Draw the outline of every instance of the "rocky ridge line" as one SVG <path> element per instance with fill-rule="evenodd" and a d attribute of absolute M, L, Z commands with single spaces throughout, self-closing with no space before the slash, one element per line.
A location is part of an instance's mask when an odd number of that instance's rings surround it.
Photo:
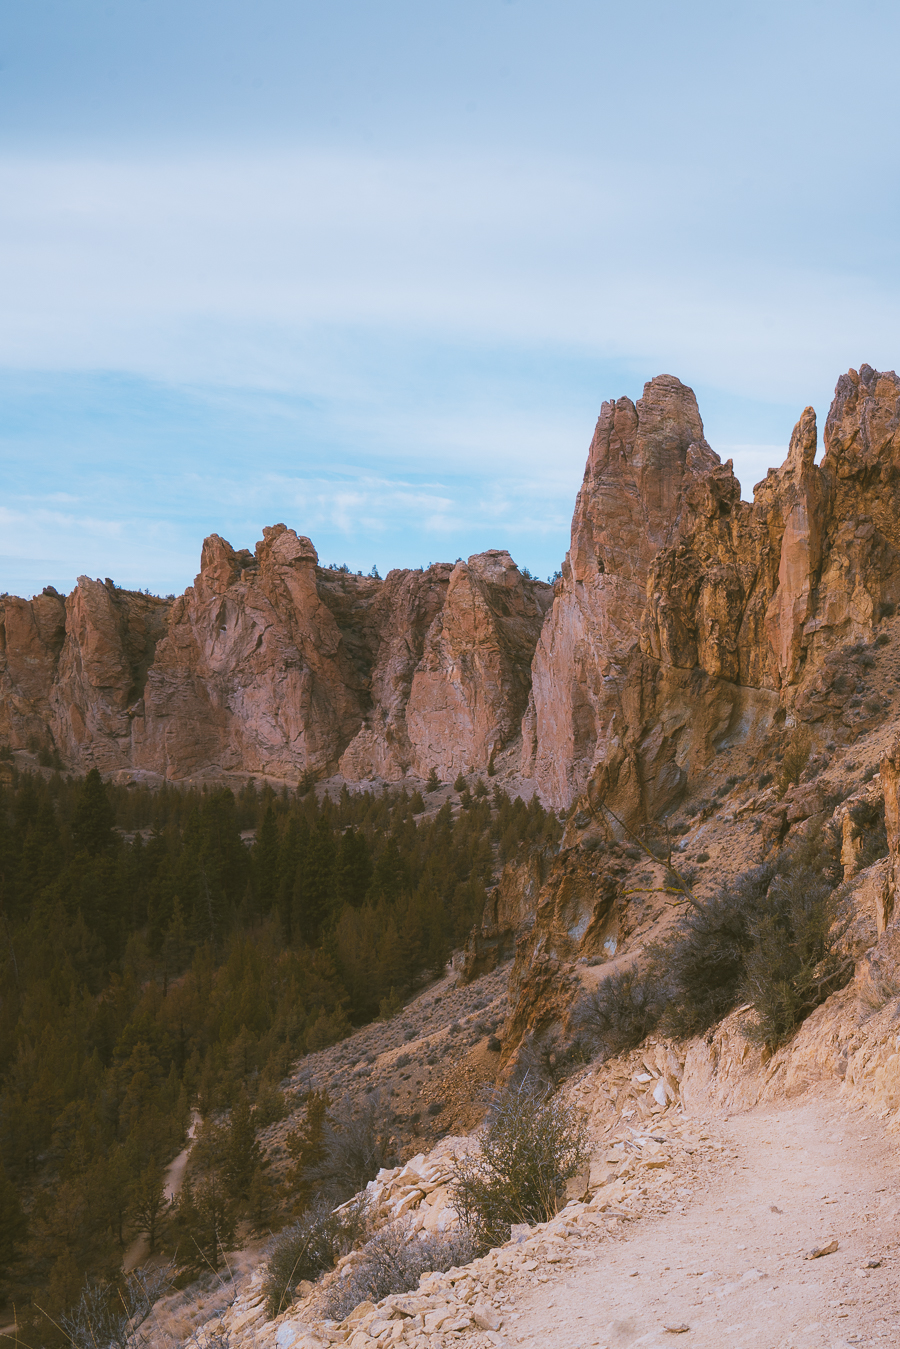
<path fill-rule="evenodd" d="M 816 726 L 844 744 L 858 733 L 861 717 L 848 716 L 848 676 L 836 656 L 847 644 L 872 642 L 881 620 L 900 600 L 900 379 L 864 366 L 841 377 L 825 427 L 825 455 L 818 466 L 815 413 L 806 408 L 794 431 L 785 463 L 756 487 L 752 504 L 741 500 L 738 482 L 707 443 L 693 391 L 670 375 L 650 380 L 641 399 L 604 403 L 591 444 L 561 579 L 553 589 L 522 574 L 505 551 L 493 551 L 419 571 L 394 571 L 383 581 L 320 568 L 312 542 L 280 524 L 268 529 L 252 554 L 213 535 L 204 542 L 200 574 L 183 596 L 169 602 L 84 578 L 66 600 L 50 588 L 31 601 L 0 597 L 0 735 L 12 748 L 43 747 L 72 767 L 172 779 L 253 774 L 288 780 L 337 774 L 349 782 L 495 772 L 563 808 L 588 789 L 603 796 L 628 820 L 652 819 L 675 806 L 724 747 L 759 742 L 780 719 Z"/>

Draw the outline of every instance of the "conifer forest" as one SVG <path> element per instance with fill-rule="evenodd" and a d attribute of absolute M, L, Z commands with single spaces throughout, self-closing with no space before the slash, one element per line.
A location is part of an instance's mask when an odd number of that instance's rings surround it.
<path fill-rule="evenodd" d="M 562 826 L 538 804 L 514 800 L 482 783 L 429 812 L 419 791 L 341 792 L 339 799 L 249 783 L 236 793 L 221 787 L 151 789 L 105 783 L 95 769 L 80 779 L 55 772 L 21 773 L 7 760 L 0 797 L 0 1304 L 26 1327 L 40 1305 L 42 1342 L 54 1343 L 54 1324 L 78 1299 L 87 1279 L 114 1278 L 136 1236 L 188 1268 L 203 1255 L 205 1229 L 216 1233 L 211 1250 L 237 1221 L 272 1231 L 297 1207 L 267 1170 L 255 1135 L 287 1111 L 281 1084 L 293 1061 L 396 1009 L 405 995 L 444 968 L 451 950 L 465 942 L 501 865 L 522 846 L 553 846 Z M 183 1147 L 192 1117 L 197 1127 L 204 1182 L 184 1187 L 175 1220 L 167 1213 L 163 1171 Z"/>

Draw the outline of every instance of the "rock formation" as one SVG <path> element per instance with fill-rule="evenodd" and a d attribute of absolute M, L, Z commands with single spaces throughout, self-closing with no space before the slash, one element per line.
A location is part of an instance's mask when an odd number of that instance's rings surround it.
<path fill-rule="evenodd" d="M 900 480 L 900 379 L 864 367 L 841 378 L 825 430 L 825 456 L 818 467 L 815 413 L 807 408 L 795 428 L 785 463 L 755 488 L 753 503 L 743 502 L 730 463 L 721 465 L 705 444 L 692 393 L 667 376 L 648 385 L 643 400 L 604 405 L 573 521 L 572 544 L 535 657 L 532 701 L 523 726 L 524 758 L 544 796 L 557 806 L 576 802 L 559 855 L 516 931 L 497 931 L 491 906 L 468 955 L 474 969 L 485 968 L 482 952 L 516 946 L 505 1047 L 510 1054 L 525 1035 L 543 1034 L 564 1018 L 573 960 L 605 961 L 665 913 L 645 908 L 641 895 L 665 896 L 668 870 L 640 853 L 628 831 L 657 830 L 650 845 L 663 860 L 674 843 L 705 862 L 712 846 L 720 877 L 757 862 L 829 819 L 860 768 L 851 755 L 826 778 L 836 750 L 858 744 L 869 759 L 867 783 L 881 760 L 881 781 L 860 789 L 851 801 L 866 820 L 883 791 L 890 856 L 876 876 L 866 871 L 859 903 L 862 948 L 895 921 L 897 747 L 882 749 L 893 704 L 892 643 L 899 590 L 897 485 Z M 839 809 L 834 827 L 846 820 L 854 854 L 848 876 L 860 869 L 867 835 Z M 775 770 L 756 774 L 764 790 L 748 793 L 747 780 L 759 762 Z M 668 838 L 660 827 L 668 817 L 678 828 Z"/>
<path fill-rule="evenodd" d="M 535 655 L 532 705 L 524 727 L 526 763 L 547 800 L 566 806 L 589 784 L 627 817 L 651 820 L 676 804 L 690 773 L 704 767 L 718 750 L 767 727 L 778 716 L 809 723 L 825 720 L 844 738 L 878 710 L 847 708 L 858 681 L 847 669 L 849 647 L 872 641 L 878 620 L 900 601 L 897 494 L 900 489 L 900 378 L 864 367 L 841 378 L 826 426 L 824 460 L 816 467 L 816 415 L 808 407 L 795 428 L 785 463 L 755 488 L 753 504 L 742 501 L 730 461 L 723 466 L 706 444 L 692 392 L 669 376 L 651 381 L 636 406 L 623 399 L 603 407 L 576 507 L 570 549 L 558 590 Z"/>
<path fill-rule="evenodd" d="M 489 552 L 458 563 L 450 576 L 446 604 L 427 634 L 424 655 L 414 672 L 407 710 L 408 732 L 415 746 L 414 766 L 423 777 L 433 765 L 446 780 L 459 772 L 489 766 L 494 756 L 519 734 L 519 727 L 530 689 L 530 667 L 550 597 L 550 587 L 524 580 L 507 552 Z"/>
<path fill-rule="evenodd" d="M 602 406 L 576 504 L 569 552 L 554 590 L 520 573 L 507 553 L 495 551 L 420 571 L 394 571 L 383 581 L 320 568 L 312 542 L 280 524 L 266 530 L 253 555 L 213 535 L 204 542 L 200 574 L 182 597 L 170 602 L 84 578 L 65 601 L 50 588 L 32 601 L 0 598 L 0 736 L 9 746 L 54 749 L 68 766 L 185 778 L 233 773 L 387 780 L 493 769 L 533 786 L 549 805 L 567 808 L 585 792 L 634 824 L 668 814 L 718 753 L 766 734 L 773 725 L 803 723 L 841 742 L 857 736 L 882 711 L 864 693 L 860 651 L 900 600 L 900 378 L 865 367 L 841 377 L 826 424 L 824 458 L 816 465 L 816 415 L 807 408 L 795 428 L 785 463 L 756 487 L 752 504 L 742 500 L 734 473 L 708 446 L 693 392 L 670 375 L 651 380 L 636 404 L 625 398 Z"/>
<path fill-rule="evenodd" d="M 880 775 L 884 799 L 884 809 L 888 857 L 886 872 L 877 910 L 879 932 L 883 932 L 889 925 L 896 925 L 900 915 L 900 818 L 900 737 L 898 737 L 885 757 L 881 760 Z"/>
<path fill-rule="evenodd" d="M 280 524 L 266 530 L 254 553 L 235 550 L 216 534 L 205 540 L 196 583 L 171 602 L 83 578 L 66 602 L 50 591 L 30 602 L 4 597 L 0 661 L 0 734 L 12 748 L 54 748 L 71 767 L 98 766 L 103 772 L 143 771 L 175 779 L 231 773 L 260 774 L 286 779 L 340 772 L 348 779 L 398 780 L 408 772 L 427 777 L 432 766 L 447 779 L 461 770 L 486 769 L 492 757 L 516 737 L 530 685 L 530 664 L 552 588 L 522 575 L 507 553 L 494 551 L 420 571 L 392 571 L 384 581 L 321 568 L 311 541 Z"/>
<path fill-rule="evenodd" d="M 627 398 L 604 404 L 590 448 L 584 481 L 576 502 L 571 545 L 554 602 L 535 654 L 533 694 L 525 735 L 524 768 L 555 805 L 567 804 L 581 790 L 595 765 L 619 762 L 638 709 L 630 704 L 641 699 L 641 680 L 635 660 L 649 572 L 655 557 L 673 538 L 687 485 L 710 474 L 719 460 L 707 444 L 693 392 L 673 377 L 661 376 L 649 383 L 636 406 Z"/>

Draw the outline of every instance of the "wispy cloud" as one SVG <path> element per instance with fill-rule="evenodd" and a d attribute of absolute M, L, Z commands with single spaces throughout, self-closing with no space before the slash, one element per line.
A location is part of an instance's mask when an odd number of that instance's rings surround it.
<path fill-rule="evenodd" d="M 319 330 L 373 330 L 469 340 L 581 347 L 601 356 L 641 353 L 643 360 L 678 365 L 690 378 L 750 393 L 765 383 L 771 397 L 793 397 L 856 360 L 889 361 L 894 353 L 898 291 L 896 268 L 872 276 L 825 262 L 820 249 L 805 256 L 738 228 L 737 205 L 716 185 L 662 162 L 634 164 L 445 155 L 437 158 L 305 152 L 273 156 L 129 160 L 4 158 L 0 164 L 0 270 L 5 300 L 0 326 L 0 364 L 124 368 L 167 379 L 211 379 L 352 398 L 353 390 Z"/>

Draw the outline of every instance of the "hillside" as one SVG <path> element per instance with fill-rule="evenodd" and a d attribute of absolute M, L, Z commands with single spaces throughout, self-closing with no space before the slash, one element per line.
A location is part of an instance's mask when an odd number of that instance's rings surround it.
<path fill-rule="evenodd" d="M 861 1234 L 882 1197 L 866 1166 L 895 1167 L 900 842 L 900 378 L 863 366 L 839 379 L 819 464 L 815 414 L 803 412 L 782 465 L 757 486 L 750 504 L 706 440 L 693 392 L 669 375 L 650 381 L 641 400 L 603 404 L 574 511 L 571 550 L 553 587 L 522 574 L 502 551 L 380 579 L 320 568 L 311 541 L 275 525 L 251 555 L 211 536 L 194 587 L 169 601 L 82 579 L 73 595 L 1 600 L 0 729 L 4 816 L 3 914 L 12 935 L 4 975 L 4 1160 L 31 1226 L 32 1278 L 53 1275 L 58 1307 L 120 1250 L 130 1218 L 93 1215 L 91 1260 L 74 1262 L 55 1182 L 86 1206 L 104 1164 L 136 1156 L 155 1177 L 180 1147 L 193 1102 L 204 1116 L 188 1167 L 188 1202 L 234 1174 L 239 1137 L 251 1164 L 214 1231 L 207 1261 L 236 1249 L 237 1281 L 169 1295 L 155 1333 L 161 1347 L 208 1323 L 200 1341 L 307 1349 L 317 1343 L 656 1344 L 668 1317 L 698 1344 L 842 1344 L 843 1304 L 860 1308 L 850 1343 L 897 1318 L 882 1272 L 891 1258 L 890 1216 L 819 1261 L 789 1283 L 786 1262 L 833 1232 L 816 1185 Z M 267 1321 L 260 1289 L 267 1231 L 303 1214 L 318 1184 L 335 1204 L 359 1187 L 321 1178 L 323 1138 L 372 1133 L 364 1181 L 381 1171 L 374 1223 L 405 1212 L 425 1232 L 453 1229 L 452 1158 L 471 1154 L 490 1096 L 525 1077 L 580 1114 L 590 1135 L 591 1165 L 560 1217 L 422 1285 L 427 1308 L 368 1310 L 346 1324 L 323 1316 L 315 1287 L 292 1286 L 293 1305 Z M 708 1275 L 711 1301 L 687 1296 L 661 1258 L 672 1243 L 697 1250 L 677 1271 L 684 1281 Z M 773 1129 L 797 1148 L 796 1167 L 766 1167 Z M 760 1305 L 752 1286 L 779 1273 L 791 1292 Z M 798 1144 L 823 1122 L 844 1151 Z M 737 1148 L 751 1174 L 729 1177 L 720 1148 Z M 162 1219 L 163 1245 L 180 1248 L 178 1208 Z M 567 1286 L 553 1242 L 579 1251 Z M 151 1138 L 141 1101 L 170 1122 Z M 660 1278 L 643 1290 L 637 1260 L 654 1265 Z M 41 1043 L 49 1018 L 67 1034 Z M 483 1326 L 459 1304 L 484 1306 Z M 123 1122 L 108 1103 L 125 1092 Z"/>

